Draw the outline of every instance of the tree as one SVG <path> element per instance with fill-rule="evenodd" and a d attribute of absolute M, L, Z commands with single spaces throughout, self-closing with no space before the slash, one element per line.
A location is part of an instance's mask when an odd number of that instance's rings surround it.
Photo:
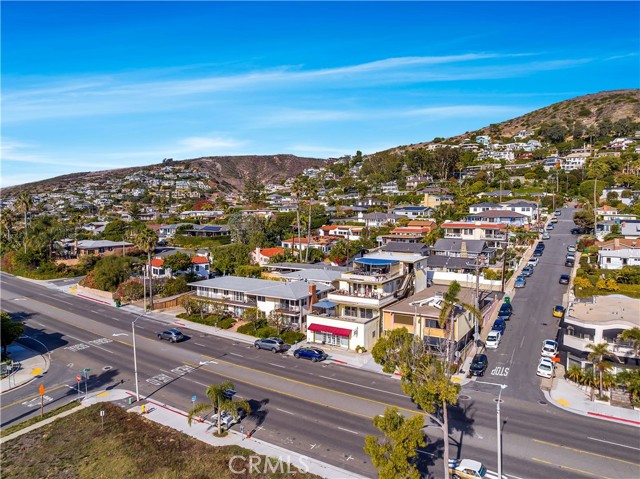
<path fill-rule="evenodd" d="M 589 229 L 594 229 L 594 219 L 593 210 L 589 209 L 583 209 L 575 212 L 573 220 L 575 225 L 582 228 Z"/>
<path fill-rule="evenodd" d="M 274 310 L 269 313 L 267 321 L 268 321 L 268 325 L 273 326 L 278 332 L 279 335 L 287 324 L 285 316 L 281 313 L 276 310 Z"/>
<path fill-rule="evenodd" d="M 22 323 L 13 321 L 7 312 L 1 312 L 0 315 L 1 322 L 0 343 L 3 349 L 3 354 L 7 355 L 7 346 L 24 334 L 24 326 Z"/>
<path fill-rule="evenodd" d="M 186 271 L 190 269 L 192 265 L 192 258 L 187 254 L 179 251 L 163 258 L 165 268 L 170 268 L 172 272 L 176 273 L 180 271 Z"/>
<path fill-rule="evenodd" d="M 448 362 L 439 359 L 428 347 L 423 340 L 409 333 L 405 327 L 393 330 L 380 338 L 372 350 L 372 355 L 375 361 L 383 366 L 383 371 L 387 373 L 400 372 L 402 390 L 427 414 L 429 418 L 441 428 L 444 436 L 444 477 L 448 479 L 449 441 L 448 405 L 456 403 L 459 392 L 459 386 L 451 381 L 451 371 Z"/>
<path fill-rule="evenodd" d="M 630 343 L 636 357 L 640 357 L 640 328 L 635 327 L 623 331 L 618 335 L 619 340 Z"/>
<path fill-rule="evenodd" d="M 142 213 L 142 211 L 138 202 L 132 202 L 129 208 L 128 212 L 132 220 L 139 220 Z"/>
<path fill-rule="evenodd" d="M 313 179 L 307 178 L 304 185 L 304 191 L 308 201 L 308 208 L 307 237 L 310 241 L 311 236 L 312 218 L 312 201 L 316 198 L 318 191 L 317 185 Z M 307 246 L 305 254 L 305 262 L 309 262 L 309 252 L 310 248 Z"/>
<path fill-rule="evenodd" d="M 291 193 L 296 199 L 296 220 L 297 226 L 298 248 L 298 258 L 301 263 L 302 261 L 301 236 L 300 211 L 300 198 L 304 191 L 304 186 L 305 182 L 304 177 L 300 176 L 301 177 L 296 177 L 292 184 L 291 189 Z"/>
<path fill-rule="evenodd" d="M 6 231 L 6 237 L 7 241 L 11 241 L 12 235 L 13 223 L 14 225 L 13 211 L 7 208 L 2 211 L 0 218 L 0 224 L 3 231 L 2 232 Z"/>
<path fill-rule="evenodd" d="M 93 270 L 93 276 L 96 288 L 105 291 L 115 292 L 119 285 L 128 279 L 131 274 L 131 258 L 119 256 L 107 256 L 100 259 L 96 264 Z"/>
<path fill-rule="evenodd" d="M 374 417 L 373 424 L 384 434 L 383 438 L 369 435 L 365 439 L 364 451 L 371 457 L 373 465 L 378 469 L 378 478 L 383 479 L 419 479 L 421 474 L 417 467 L 416 461 L 417 449 L 425 446 L 426 442 L 422 431 L 423 419 L 419 414 L 408 419 L 399 412 L 397 408 L 386 407 L 384 415 Z"/>
<path fill-rule="evenodd" d="M 265 188 L 262 182 L 254 174 L 245 180 L 244 187 L 244 194 L 249 204 L 256 204 L 260 202 L 264 193 Z"/>
<path fill-rule="evenodd" d="M 153 278 L 151 274 L 151 258 L 152 252 L 155 252 L 155 248 L 158 242 L 158 234 L 150 229 L 146 228 L 134 237 L 134 244 L 142 251 L 147 253 L 148 260 L 147 264 L 149 281 L 149 308 L 153 310 Z"/>
<path fill-rule="evenodd" d="M 199 414 L 204 411 L 211 410 L 218 414 L 217 429 L 217 434 L 221 436 L 222 430 L 221 428 L 222 424 L 221 417 L 223 412 L 230 414 L 237 419 L 239 414 L 240 409 L 244 410 L 248 414 L 252 413 L 248 401 L 233 400 L 233 397 L 229 395 L 228 391 L 233 391 L 235 387 L 231 381 L 225 381 L 220 384 L 213 384 L 207 387 L 205 394 L 211 403 L 197 403 L 189 413 L 187 418 L 189 426 L 191 426 L 193 419 Z"/>
<path fill-rule="evenodd" d="M 568 134 L 568 130 L 559 122 L 553 122 L 547 125 L 543 125 L 539 133 L 542 137 L 551 143 L 559 143 L 563 142 Z"/>
<path fill-rule="evenodd" d="M 125 237 L 126 228 L 126 224 L 123 220 L 117 219 L 107 224 L 104 229 L 103 235 L 102 235 L 105 240 L 116 241 L 124 241 Z"/>
<path fill-rule="evenodd" d="M 263 325 L 264 325 L 265 317 L 263 312 L 256 307 L 251 307 L 244 310 L 241 317 L 243 321 L 250 322 L 254 327 L 255 332 Z"/>
<path fill-rule="evenodd" d="M 24 216 L 24 235 L 25 239 L 24 244 L 24 252 L 26 253 L 27 244 L 26 240 L 28 235 L 28 229 L 27 218 L 29 213 L 33 207 L 33 200 L 31 196 L 28 192 L 24 191 L 20 193 L 17 199 L 16 204 L 17 211 L 22 213 Z"/>
<path fill-rule="evenodd" d="M 611 363 L 604 361 L 609 357 L 618 359 L 616 355 L 608 350 L 608 343 L 604 342 L 603 343 L 595 344 L 592 343 L 585 346 L 593 351 L 588 355 L 587 359 L 593 363 L 599 374 L 599 396 L 602 397 L 603 393 L 603 376 L 604 372 L 611 368 Z"/>

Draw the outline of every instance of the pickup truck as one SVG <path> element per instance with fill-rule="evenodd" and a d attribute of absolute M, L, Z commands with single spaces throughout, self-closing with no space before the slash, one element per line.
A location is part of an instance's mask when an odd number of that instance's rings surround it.
<path fill-rule="evenodd" d="M 451 459 L 449 462 L 449 473 L 453 479 L 498 479 L 498 474 L 492 471 L 488 471 L 479 461 L 468 459 Z M 508 479 L 503 474 L 502 479 Z"/>

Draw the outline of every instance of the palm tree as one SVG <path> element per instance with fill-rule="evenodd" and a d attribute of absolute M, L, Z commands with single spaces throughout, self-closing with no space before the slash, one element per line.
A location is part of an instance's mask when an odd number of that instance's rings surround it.
<path fill-rule="evenodd" d="M 305 262 L 308 262 L 310 246 L 311 235 L 312 211 L 312 200 L 315 199 L 318 192 L 318 187 L 314 180 L 308 178 L 305 182 L 305 193 L 307 197 L 308 201 L 308 216 L 307 229 L 308 227 L 307 236 L 309 242 L 306 249 L 305 256 Z"/>
<path fill-rule="evenodd" d="M 618 338 L 622 341 L 630 343 L 632 348 L 634 352 L 634 355 L 637 359 L 640 354 L 640 328 L 636 327 L 629 329 L 625 330 L 619 334 Z"/>
<path fill-rule="evenodd" d="M 599 396 L 603 396 L 603 376 L 604 372 L 611 368 L 611 364 L 605 361 L 607 357 L 618 359 L 616 355 L 608 350 L 608 343 L 605 342 L 596 344 L 591 343 L 586 346 L 587 348 L 592 350 L 587 359 L 593 362 L 594 366 L 599 371 Z"/>
<path fill-rule="evenodd" d="M 296 198 L 296 215 L 298 238 L 298 251 L 299 261 L 302 262 L 301 235 L 300 214 L 299 205 L 300 201 L 300 197 L 304 190 L 304 181 L 303 177 L 297 177 L 294 181 L 291 187 L 291 191 L 292 195 Z"/>
<path fill-rule="evenodd" d="M 7 238 L 8 241 L 11 241 L 11 236 L 13 225 L 13 211 L 8 208 L 3 210 L 0 219 L 0 224 L 3 229 L 6 230 Z"/>
<path fill-rule="evenodd" d="M 227 380 L 219 384 L 213 384 L 208 386 L 205 392 L 206 397 L 210 400 L 210 403 L 200 403 L 195 405 L 188 415 L 188 424 L 191 425 L 194 417 L 204 411 L 209 410 L 218 414 L 217 429 L 217 434 L 221 436 L 222 428 L 221 430 L 222 421 L 220 420 L 223 412 L 231 414 L 234 418 L 238 418 L 239 409 L 244 410 L 248 414 L 252 411 L 247 401 L 234 401 L 228 391 L 233 391 L 235 387 L 233 383 Z"/>
<path fill-rule="evenodd" d="M 575 365 L 570 366 L 566 372 L 566 377 L 570 380 L 578 384 L 580 384 L 582 379 L 583 374 L 584 376 L 584 372 L 580 367 L 580 366 L 573 364 Z"/>
<path fill-rule="evenodd" d="M 27 245 L 26 244 L 26 240 L 28 232 L 27 225 L 27 218 L 28 214 L 33 207 L 33 200 L 31 196 L 27 191 L 22 191 L 18 197 L 16 203 L 17 208 L 19 212 L 23 213 L 24 217 L 24 229 L 25 233 L 24 250 L 26 254 Z"/>
<path fill-rule="evenodd" d="M 148 255 L 148 262 L 147 266 L 149 274 L 149 282 L 150 286 L 149 299 L 149 306 L 152 311 L 153 307 L 153 285 L 151 271 L 151 256 L 158 242 L 158 234 L 151 229 L 145 228 L 134 238 L 134 242 L 137 247 Z"/>

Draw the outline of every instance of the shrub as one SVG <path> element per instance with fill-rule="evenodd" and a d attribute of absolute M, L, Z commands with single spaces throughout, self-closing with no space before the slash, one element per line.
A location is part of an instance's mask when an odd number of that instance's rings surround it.
<path fill-rule="evenodd" d="M 252 323 L 247 323 L 237 328 L 237 332 L 243 334 L 251 335 L 255 335 L 256 332 L 254 327 Z"/>
<path fill-rule="evenodd" d="M 593 285 L 589 279 L 585 277 L 576 277 L 574 280 L 574 286 L 578 288 L 591 288 Z"/>
<path fill-rule="evenodd" d="M 230 317 L 226 317 L 218 321 L 218 327 L 222 328 L 223 329 L 230 329 L 236 322 L 236 320 Z"/>
<path fill-rule="evenodd" d="M 297 331 L 286 331 L 280 335 L 280 337 L 285 343 L 290 344 L 294 344 L 303 340 L 307 337 L 306 336 L 305 334 Z"/>
<path fill-rule="evenodd" d="M 181 277 L 175 278 L 168 278 L 162 286 L 162 295 L 167 297 L 177 295 L 183 293 L 188 292 L 190 288 L 189 287 L 185 279 Z"/>
<path fill-rule="evenodd" d="M 245 277 L 260 278 L 262 271 L 262 267 L 257 265 L 241 265 L 236 268 L 235 274 L 238 276 Z"/>
<path fill-rule="evenodd" d="M 144 295 L 144 289 L 143 285 L 141 281 L 137 279 L 129 279 L 119 285 L 115 292 L 115 296 L 122 298 L 126 301 L 134 300 L 133 301 L 141 299 Z"/>
<path fill-rule="evenodd" d="M 266 326 L 257 330 L 254 335 L 258 337 L 259 338 L 265 338 L 270 337 L 277 336 L 278 332 L 276 328 L 270 326 Z"/>

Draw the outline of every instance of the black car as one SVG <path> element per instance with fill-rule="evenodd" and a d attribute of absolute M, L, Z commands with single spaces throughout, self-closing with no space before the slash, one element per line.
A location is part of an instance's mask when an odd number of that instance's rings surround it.
<path fill-rule="evenodd" d="M 546 246 L 544 242 L 538 242 L 536 245 L 536 249 L 540 249 L 544 250 Z"/>
<path fill-rule="evenodd" d="M 543 254 L 543 249 L 536 249 L 535 251 L 534 249 L 533 256 L 536 257 L 541 257 Z"/>
<path fill-rule="evenodd" d="M 509 320 L 512 313 L 512 308 L 510 303 L 503 303 L 498 313 L 498 319 Z"/>
<path fill-rule="evenodd" d="M 573 267 L 575 263 L 575 261 L 571 259 L 567 258 L 565 262 L 565 266 L 568 267 Z"/>
<path fill-rule="evenodd" d="M 570 280 L 570 276 L 567 274 L 563 274 L 561 276 L 560 275 L 559 284 L 569 284 Z"/>
<path fill-rule="evenodd" d="M 571 229 L 571 234 L 578 235 L 586 234 L 585 233 L 585 229 L 583 228 L 578 227 L 576 228 Z"/>
<path fill-rule="evenodd" d="M 476 354 L 473 359 L 469 371 L 472 376 L 483 376 L 488 366 L 488 360 L 486 354 Z"/>

